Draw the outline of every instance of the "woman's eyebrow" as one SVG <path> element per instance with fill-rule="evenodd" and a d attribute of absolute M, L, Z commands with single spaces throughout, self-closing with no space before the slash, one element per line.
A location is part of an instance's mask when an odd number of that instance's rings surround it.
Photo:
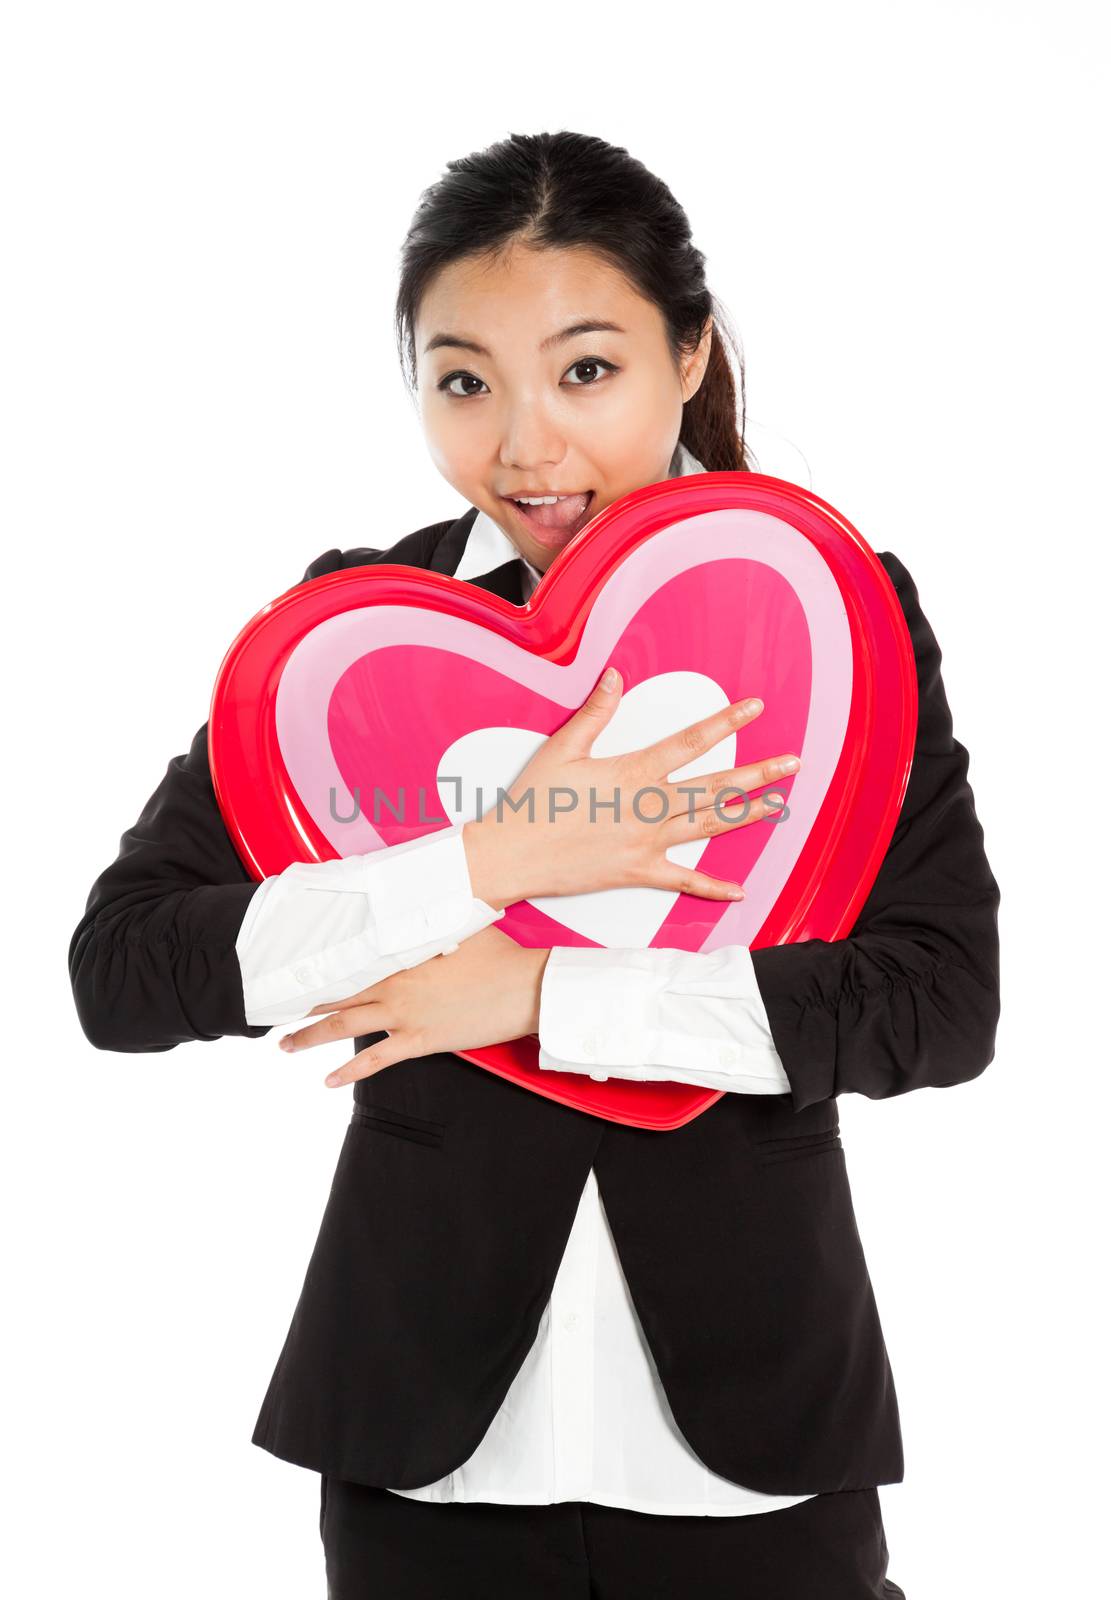
<path fill-rule="evenodd" d="M 613 322 L 602 320 L 579 321 L 550 336 L 541 342 L 539 349 L 544 350 L 584 334 L 596 332 L 626 333 L 625 329 Z M 438 348 L 449 347 L 463 349 L 482 356 L 491 357 L 491 351 L 475 341 L 447 332 L 434 334 L 423 348 L 426 354 Z"/>

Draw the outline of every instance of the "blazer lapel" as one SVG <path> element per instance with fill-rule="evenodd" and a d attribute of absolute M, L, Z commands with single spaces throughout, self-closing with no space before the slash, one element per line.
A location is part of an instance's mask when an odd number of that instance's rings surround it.
<path fill-rule="evenodd" d="M 433 552 L 428 565 L 430 569 L 453 577 L 461 561 L 468 537 L 478 514 L 478 508 L 472 506 L 447 528 Z M 521 565 L 520 558 L 514 557 L 490 571 L 470 579 L 463 579 L 518 606 L 524 605 Z"/>

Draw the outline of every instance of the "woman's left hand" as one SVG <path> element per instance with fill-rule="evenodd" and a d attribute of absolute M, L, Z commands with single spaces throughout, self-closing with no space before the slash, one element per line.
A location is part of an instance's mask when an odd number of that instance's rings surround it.
<path fill-rule="evenodd" d="M 549 949 L 525 949 L 495 926 L 489 926 L 462 940 L 457 949 L 401 970 L 345 1000 L 318 1005 L 307 1014 L 327 1016 L 280 1039 L 282 1049 L 296 1050 L 385 1030 L 389 1037 L 359 1052 L 324 1080 L 329 1087 L 341 1086 L 366 1077 L 394 1063 L 440 1051 L 458 1051 L 513 1040 L 538 1031 L 540 987 Z"/>

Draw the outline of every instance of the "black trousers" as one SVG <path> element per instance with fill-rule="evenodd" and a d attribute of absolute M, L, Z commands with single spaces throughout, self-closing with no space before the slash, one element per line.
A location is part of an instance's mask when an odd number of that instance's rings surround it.
<path fill-rule="evenodd" d="M 581 1500 L 522 1506 L 485 1502 L 441 1504 L 409 1500 L 387 1490 L 322 1476 L 320 1530 L 325 1552 L 328 1600 L 532 1600 L 786 1600 L 905 1600 L 904 1590 L 886 1578 L 888 1552 L 876 1488 L 824 1494 L 776 1511 L 735 1516 L 667 1515 L 632 1511 Z"/>

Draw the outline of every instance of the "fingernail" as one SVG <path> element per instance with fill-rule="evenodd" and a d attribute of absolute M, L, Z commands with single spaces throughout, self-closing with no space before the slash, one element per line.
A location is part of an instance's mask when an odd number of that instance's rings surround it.
<path fill-rule="evenodd" d="M 279 1042 L 279 1047 L 284 1051 L 291 1051 L 293 1048 L 293 1040 L 291 1035 L 286 1035 L 281 1038 Z"/>
<path fill-rule="evenodd" d="M 763 703 L 761 699 L 757 698 L 750 698 L 744 702 L 742 709 L 747 715 L 754 715 L 763 709 Z"/>
<path fill-rule="evenodd" d="M 332 1087 L 338 1086 L 342 1080 L 340 1072 L 334 1072 L 325 1079 L 326 1085 Z"/>
<path fill-rule="evenodd" d="M 800 764 L 799 758 L 792 756 L 780 761 L 780 768 L 782 772 L 794 772 L 799 768 Z"/>
<path fill-rule="evenodd" d="M 601 687 L 606 691 L 611 691 L 616 688 L 618 680 L 618 674 L 615 668 L 611 666 L 606 669 L 601 680 Z"/>
<path fill-rule="evenodd" d="M 745 894 L 744 889 L 734 885 L 729 891 L 728 897 L 731 899 L 739 899 L 744 898 Z"/>

